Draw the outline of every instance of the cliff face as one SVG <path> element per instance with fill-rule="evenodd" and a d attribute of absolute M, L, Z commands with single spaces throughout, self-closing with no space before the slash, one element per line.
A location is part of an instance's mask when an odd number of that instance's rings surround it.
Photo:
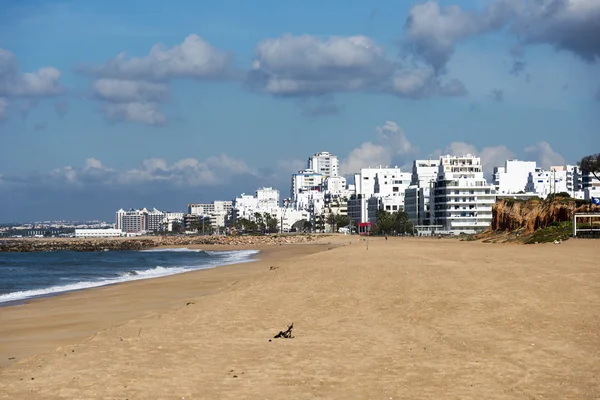
<path fill-rule="evenodd" d="M 571 199 L 562 199 L 554 201 L 542 201 L 538 200 L 518 201 L 503 199 L 497 202 L 493 207 L 492 212 L 493 218 L 491 228 L 494 231 L 512 231 L 524 229 L 524 233 L 531 233 L 538 229 L 546 227 L 553 223 L 558 222 L 572 221 L 574 213 L 593 212 L 600 212 L 600 207 L 589 203 L 585 203 Z"/>

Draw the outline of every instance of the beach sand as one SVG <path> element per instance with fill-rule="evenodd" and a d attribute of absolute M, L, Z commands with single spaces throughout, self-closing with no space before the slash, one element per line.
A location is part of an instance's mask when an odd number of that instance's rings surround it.
<path fill-rule="evenodd" d="M 430 239 L 370 238 L 368 247 L 355 236 L 324 238 L 321 244 L 288 245 L 265 250 L 263 261 L 83 291 L 0 309 L 0 357 L 17 357 L 19 361 L 0 369 L 0 399 L 81 398 L 140 399 L 317 399 L 600 399 L 600 274 L 598 241 L 571 240 L 559 245 L 515 245 Z M 294 322 L 294 339 L 272 339 L 275 334 Z"/>

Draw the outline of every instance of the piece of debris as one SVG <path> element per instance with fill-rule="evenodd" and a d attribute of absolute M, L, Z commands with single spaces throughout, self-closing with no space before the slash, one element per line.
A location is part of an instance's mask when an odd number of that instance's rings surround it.
<path fill-rule="evenodd" d="M 9 357 L 8 360 L 13 360 L 16 358 L 14 357 Z"/>
<path fill-rule="evenodd" d="M 279 268 L 280 267 L 272 266 L 271 265 L 270 270 L 275 270 Z"/>
<path fill-rule="evenodd" d="M 275 334 L 274 338 L 294 338 L 294 336 L 292 336 L 293 323 L 290 325 L 289 325 L 287 330 L 285 331 L 280 331 L 276 336 Z"/>
<path fill-rule="evenodd" d="M 196 303 L 192 302 L 187 302 L 186 305 L 187 306 L 194 304 Z"/>

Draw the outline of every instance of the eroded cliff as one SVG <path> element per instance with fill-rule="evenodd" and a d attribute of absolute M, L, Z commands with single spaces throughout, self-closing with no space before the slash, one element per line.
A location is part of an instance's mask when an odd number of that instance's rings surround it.
<path fill-rule="evenodd" d="M 593 212 L 600 212 L 600 207 L 584 201 L 571 199 L 560 199 L 543 201 L 539 200 L 520 201 L 503 199 L 497 202 L 493 207 L 492 212 L 493 218 L 491 230 L 496 231 L 513 231 L 520 230 L 523 234 L 532 233 L 539 229 L 547 227 L 554 223 L 573 221 L 572 220 L 574 213 Z"/>

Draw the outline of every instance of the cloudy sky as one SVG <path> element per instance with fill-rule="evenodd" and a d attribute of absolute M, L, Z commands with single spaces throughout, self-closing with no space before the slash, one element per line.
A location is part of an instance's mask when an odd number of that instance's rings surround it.
<path fill-rule="evenodd" d="M 308 156 L 320 150 L 340 155 L 344 174 L 368 165 L 409 165 L 412 159 L 466 153 L 481 155 L 487 173 L 508 158 L 531 159 L 543 166 L 577 162 L 582 156 L 600 150 L 600 2 L 596 0 L 536 0 L 372 1 L 346 0 L 342 8 L 338 3 L 312 0 L 198 1 L 118 1 L 6 0 L 0 6 L 0 221 L 100 218 L 113 219 L 115 209 L 142 206 L 184 211 L 187 203 L 229 199 L 242 192 L 251 193 L 260 185 L 272 185 L 288 193 L 290 174 L 304 166 Z"/>

